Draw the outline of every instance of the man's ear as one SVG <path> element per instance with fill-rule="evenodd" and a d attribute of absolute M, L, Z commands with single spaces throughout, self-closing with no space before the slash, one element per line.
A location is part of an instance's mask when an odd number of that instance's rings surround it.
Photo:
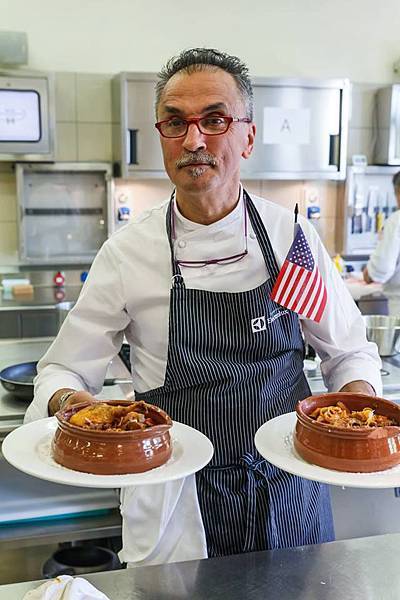
<path fill-rule="evenodd" d="M 249 158 L 252 152 L 254 146 L 254 142 L 256 133 L 256 127 L 254 123 L 250 123 L 247 136 L 247 144 L 245 149 L 242 153 L 242 157 L 245 159 Z"/>

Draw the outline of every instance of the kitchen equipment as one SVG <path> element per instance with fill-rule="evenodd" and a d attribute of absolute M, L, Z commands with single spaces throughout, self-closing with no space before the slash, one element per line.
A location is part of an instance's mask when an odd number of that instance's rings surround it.
<path fill-rule="evenodd" d="M 0 76 L 0 160 L 15 161 L 54 161 L 55 141 L 55 102 L 54 75 L 39 72 L 33 73 L 17 71 L 1 71 Z"/>
<path fill-rule="evenodd" d="M 109 234 L 108 216 L 111 204 L 111 165 L 103 163 L 63 163 L 41 164 L 19 163 L 16 168 L 17 180 L 19 243 L 19 262 L 24 265 L 90 265 L 95 255 Z"/>
<path fill-rule="evenodd" d="M 34 388 L 33 381 L 37 374 L 37 362 L 26 362 L 7 367 L 0 371 L 0 381 L 4 388 L 18 398 L 30 402 L 32 401 Z M 108 378 L 104 380 L 103 385 L 108 386 L 123 384 L 132 384 L 132 380 L 127 378 Z"/>
<path fill-rule="evenodd" d="M 374 292 L 374 293 L 362 295 L 359 299 L 356 300 L 356 303 L 360 311 L 363 315 L 373 315 L 377 316 L 380 315 L 389 315 L 389 301 L 387 297 L 383 294 L 379 292 Z"/>
<path fill-rule="evenodd" d="M 42 570 L 43 577 L 47 579 L 51 579 L 63 574 L 78 576 L 82 574 L 121 569 L 122 567 L 117 555 L 112 550 L 94 545 L 79 545 L 57 550 L 45 563 Z"/>
<path fill-rule="evenodd" d="M 374 158 L 375 164 L 390 165 L 400 165 L 400 84 L 395 84 L 379 89 L 377 93 L 377 138 L 375 146 Z"/>
<path fill-rule="evenodd" d="M 313 80 L 309 79 L 252 78 L 255 108 L 254 121 L 260 134 L 256 138 L 252 156 L 242 164 L 242 178 L 247 179 L 327 179 L 340 180 L 345 179 L 350 85 L 348 79 Z M 166 178 L 158 134 L 154 127 L 155 86 L 157 78 L 155 73 L 125 73 L 113 77 L 113 144 L 116 175 L 124 178 Z"/>
<path fill-rule="evenodd" d="M 297 403 L 296 408 L 297 420 L 294 438 L 294 446 L 299 455 L 308 462 L 325 468 L 340 471 L 362 473 L 382 471 L 400 464 L 400 406 L 384 399 L 350 392 L 338 392 L 315 396 L 311 396 Z M 373 427 L 343 428 L 335 427 L 333 423 L 321 423 L 309 416 L 317 409 L 335 405 L 340 401 L 351 411 L 361 411 L 367 407 L 371 408 L 375 413 L 391 419 L 397 424 L 383 427 Z"/>
<path fill-rule="evenodd" d="M 385 219 L 397 206 L 393 188 L 392 178 L 399 168 L 386 166 L 348 166 L 345 188 L 346 215 L 343 221 L 343 246 L 340 253 L 348 257 L 368 257 L 377 245 L 379 233 L 383 226 Z"/>
<path fill-rule="evenodd" d="M 377 343 L 377 345 L 380 356 L 391 356 L 399 352 L 400 352 L 400 317 L 381 315 L 365 315 L 363 316 L 366 327 L 367 340 Z"/>

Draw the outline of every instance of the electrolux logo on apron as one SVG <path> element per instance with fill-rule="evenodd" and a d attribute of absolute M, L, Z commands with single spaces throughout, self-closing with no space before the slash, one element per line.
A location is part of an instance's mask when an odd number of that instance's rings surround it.
<path fill-rule="evenodd" d="M 271 315 L 270 317 L 260 316 L 253 319 L 251 321 L 252 332 L 257 333 L 266 330 L 267 326 L 274 322 L 277 319 L 291 312 L 287 309 L 283 310 L 277 308 Z"/>

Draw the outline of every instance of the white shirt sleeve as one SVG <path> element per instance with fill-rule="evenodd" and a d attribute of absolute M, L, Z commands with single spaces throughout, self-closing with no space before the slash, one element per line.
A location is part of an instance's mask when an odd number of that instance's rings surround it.
<path fill-rule="evenodd" d="M 109 362 L 118 352 L 122 344 L 124 332 L 130 320 L 125 309 L 119 262 L 112 253 L 107 243 L 105 243 L 93 262 L 89 275 L 82 289 L 78 301 L 65 320 L 58 336 L 38 364 L 38 375 L 35 380 L 35 390 L 34 399 L 27 411 L 25 421 L 28 421 L 48 416 L 47 406 L 50 398 L 59 388 L 86 389 L 94 395 L 101 391 Z"/>
<path fill-rule="evenodd" d="M 396 270 L 400 255 L 400 211 L 396 211 L 385 223 L 382 235 L 375 250 L 372 254 L 367 264 L 368 274 L 373 281 L 379 283 L 385 283 L 392 277 Z"/>
<path fill-rule="evenodd" d="M 365 325 L 361 314 L 313 227 L 306 222 L 304 232 L 310 240 L 311 248 L 327 290 L 327 304 L 323 315 L 319 323 L 302 318 L 302 326 L 305 339 L 316 351 L 321 359 L 321 370 L 325 384 L 329 391 L 338 391 L 347 383 L 356 380 L 364 380 L 371 384 L 378 396 L 382 396 L 382 385 L 380 373 L 381 363 L 376 344 L 367 341 Z"/>

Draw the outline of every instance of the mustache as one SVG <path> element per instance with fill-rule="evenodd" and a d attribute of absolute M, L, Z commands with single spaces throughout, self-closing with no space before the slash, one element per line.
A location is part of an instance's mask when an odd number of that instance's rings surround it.
<path fill-rule="evenodd" d="M 214 156 L 206 152 L 196 152 L 192 153 L 186 153 L 176 161 L 177 168 L 182 168 L 194 164 L 194 165 L 200 163 L 207 164 L 214 167 L 217 165 L 217 161 Z"/>

